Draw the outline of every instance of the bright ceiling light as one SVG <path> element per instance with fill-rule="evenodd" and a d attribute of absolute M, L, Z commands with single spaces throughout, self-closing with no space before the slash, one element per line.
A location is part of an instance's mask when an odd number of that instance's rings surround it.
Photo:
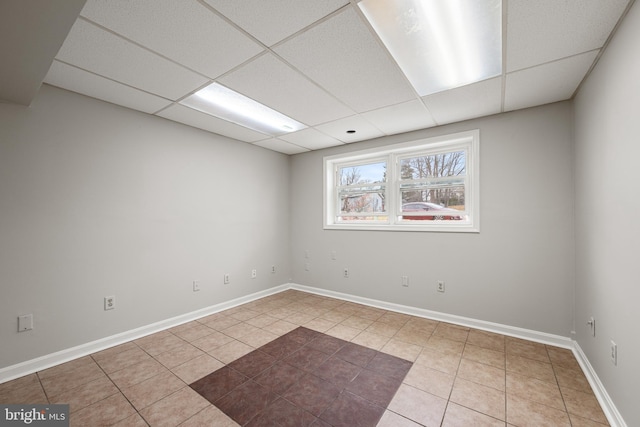
<path fill-rule="evenodd" d="M 226 87 L 217 83 L 213 83 L 181 101 L 180 104 L 237 124 L 269 135 L 276 136 L 303 129 L 307 126 L 289 117 L 251 99 Z"/>
<path fill-rule="evenodd" d="M 501 0 L 363 0 L 357 4 L 420 96 L 427 95 L 476 82 L 500 75 L 502 71 L 502 9 Z"/>

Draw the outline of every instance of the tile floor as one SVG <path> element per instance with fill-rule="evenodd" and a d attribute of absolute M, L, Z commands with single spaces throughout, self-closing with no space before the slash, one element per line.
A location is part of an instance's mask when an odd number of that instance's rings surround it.
<path fill-rule="evenodd" d="M 316 426 L 345 425 L 339 409 L 369 406 L 379 407 L 381 416 L 376 425 L 383 427 L 428 426 L 600 426 L 609 424 L 571 351 L 550 346 L 297 291 L 289 290 L 32 374 L 0 385 L 0 403 L 70 403 L 70 426 L 235 426 L 239 424 L 193 389 L 210 375 L 217 374 L 231 391 L 215 401 L 229 414 L 243 414 L 246 391 L 238 382 L 238 375 L 245 377 L 263 366 L 270 366 L 251 380 L 276 390 L 281 399 L 250 418 L 236 418 L 250 425 L 304 425 L 311 422 Z M 293 349 L 287 339 L 298 330 L 322 338 L 330 347 L 331 337 L 354 344 L 347 347 L 377 350 L 375 357 L 389 355 L 405 360 L 410 367 L 393 396 L 389 399 L 388 384 L 363 377 L 360 384 L 334 385 L 337 391 L 314 393 L 327 380 L 339 381 L 341 375 L 349 376 L 345 358 L 335 357 L 331 368 L 319 371 L 310 369 L 315 359 L 311 356 L 288 360 L 280 356 Z M 293 406 L 304 409 L 295 416 L 269 423 L 270 412 L 284 413 Z M 257 349 L 260 357 L 249 362 L 242 358 Z M 290 386 L 269 379 L 294 378 Z M 265 396 L 259 392 L 250 395 L 252 404 Z M 363 416 L 356 419 L 371 426 L 376 421 Z M 278 359 L 283 363 L 270 365 L 270 359 L 259 353 Z M 330 406 L 319 410 L 321 401 Z M 381 368 L 367 370 L 380 373 Z"/>

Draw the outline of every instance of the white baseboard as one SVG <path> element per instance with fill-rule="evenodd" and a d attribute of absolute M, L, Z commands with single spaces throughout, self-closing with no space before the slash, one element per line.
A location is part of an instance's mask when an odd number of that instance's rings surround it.
<path fill-rule="evenodd" d="M 574 340 L 573 352 L 585 375 L 593 391 L 605 414 L 609 423 L 613 427 L 628 427 L 603 385 L 589 361 L 578 343 Z"/>
<path fill-rule="evenodd" d="M 136 339 L 192 321 L 246 303 L 289 289 L 291 285 L 285 284 L 262 291 L 211 306 L 192 312 L 104 338 L 36 358 L 0 369 L 0 384 L 23 376 L 103 350 Z"/>
<path fill-rule="evenodd" d="M 290 289 L 306 292 L 361 304 L 392 311 L 488 331 L 569 349 L 571 349 L 587 378 L 612 427 L 628 427 L 623 419 L 576 340 L 567 337 L 459 316 L 408 306 L 292 283 L 288 283 L 242 297 L 221 303 L 145 326 L 40 357 L 0 369 L 0 384 L 13 379 L 17 378 L 133 340 L 243 304 Z"/>
<path fill-rule="evenodd" d="M 571 338 L 495 323 L 449 314 L 413 307 L 336 292 L 292 283 L 289 288 L 306 292 L 353 302 L 378 308 L 435 320 L 464 326 L 528 340 L 569 349 L 573 349 L 573 341 Z"/>

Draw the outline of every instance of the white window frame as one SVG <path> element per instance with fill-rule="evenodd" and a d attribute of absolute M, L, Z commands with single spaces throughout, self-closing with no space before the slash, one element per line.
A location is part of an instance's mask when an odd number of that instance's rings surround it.
<path fill-rule="evenodd" d="M 324 229 L 347 230 L 425 231 L 440 232 L 479 232 L 479 155 L 480 133 L 477 129 L 459 133 L 422 139 L 383 147 L 324 157 L 324 186 L 323 190 Z M 465 212 L 468 219 L 459 221 L 445 220 L 431 220 L 427 221 L 411 220 L 402 220 L 400 210 L 400 159 L 417 156 L 437 154 L 454 151 L 465 151 Z M 337 168 L 387 159 L 387 177 L 385 197 L 387 213 L 385 221 L 337 221 L 340 207 L 338 189 L 339 179 L 337 175 Z"/>

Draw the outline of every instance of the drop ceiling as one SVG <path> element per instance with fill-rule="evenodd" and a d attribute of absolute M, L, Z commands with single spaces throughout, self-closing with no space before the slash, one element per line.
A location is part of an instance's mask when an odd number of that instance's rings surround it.
<path fill-rule="evenodd" d="M 422 97 L 417 94 L 368 23 L 353 0 L 88 0 L 70 30 L 44 78 L 45 83 L 286 154 L 293 154 L 570 99 L 594 64 L 619 21 L 630 5 L 630 0 L 503 0 L 503 62 L 501 75 L 484 81 Z M 306 129 L 275 138 L 185 107 L 178 102 L 212 82 L 217 82 L 260 102 L 307 125 Z"/>

